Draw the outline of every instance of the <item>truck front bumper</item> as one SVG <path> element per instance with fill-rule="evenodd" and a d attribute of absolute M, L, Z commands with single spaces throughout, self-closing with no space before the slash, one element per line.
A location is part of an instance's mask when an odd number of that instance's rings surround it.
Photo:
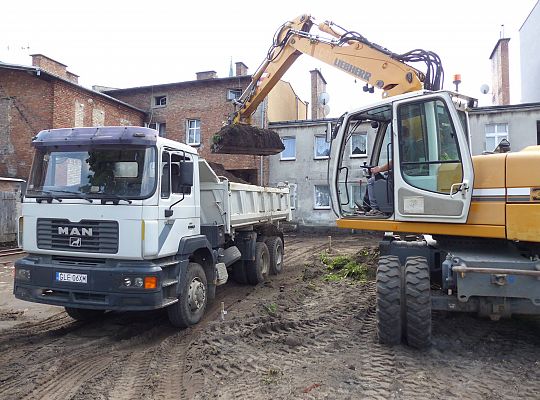
<path fill-rule="evenodd" d="M 70 259 L 66 261 L 59 261 L 47 256 L 40 256 L 30 255 L 15 262 L 14 294 L 16 298 L 27 301 L 68 307 L 94 309 L 128 311 L 148 310 L 162 308 L 176 301 L 176 295 L 167 293 L 170 288 L 162 284 L 166 279 L 164 272 L 158 263 L 147 261 L 134 261 Z M 126 277 L 133 281 L 137 278 L 156 277 L 156 283 L 155 288 L 134 287 L 125 285 Z M 81 281 L 63 281 L 59 279 L 60 274 L 79 277 Z"/>

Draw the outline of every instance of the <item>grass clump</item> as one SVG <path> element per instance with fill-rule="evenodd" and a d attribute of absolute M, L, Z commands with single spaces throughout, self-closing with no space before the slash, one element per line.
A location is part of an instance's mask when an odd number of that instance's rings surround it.
<path fill-rule="evenodd" d="M 321 262 L 325 265 L 327 272 L 323 278 L 326 282 L 335 282 L 344 279 L 348 279 L 360 282 L 366 282 L 368 279 L 368 268 L 365 264 L 357 262 L 352 256 L 346 255 L 340 255 L 333 257 L 324 252 L 322 252 L 320 258 Z"/>

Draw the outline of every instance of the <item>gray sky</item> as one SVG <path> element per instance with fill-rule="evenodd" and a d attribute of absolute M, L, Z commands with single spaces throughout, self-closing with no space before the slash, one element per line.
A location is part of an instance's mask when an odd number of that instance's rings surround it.
<path fill-rule="evenodd" d="M 195 79 L 195 71 L 216 70 L 220 77 L 228 76 L 230 60 L 244 62 L 252 74 L 262 61 L 277 29 L 282 23 L 306 12 L 320 20 L 331 20 L 348 29 L 359 32 L 370 40 L 398 53 L 418 48 L 435 51 L 442 59 L 446 77 L 445 88 L 452 89 L 453 74 L 460 73 L 463 81 L 459 91 L 479 98 L 482 105 L 489 105 L 490 96 L 481 94 L 478 87 L 485 82 L 491 85 L 490 55 L 504 25 L 504 36 L 510 38 L 512 103 L 520 103 L 519 76 L 519 29 L 538 0 L 475 0 L 355 1 L 285 0 L 263 1 L 181 1 L 97 0 L 90 2 L 24 0 L 26 1 L 2 3 L 2 22 L 0 26 L 0 61 L 30 65 L 29 54 L 42 53 L 68 66 L 68 70 L 80 76 L 80 84 L 89 87 L 95 84 L 122 88 Z M 344 73 L 303 55 L 284 77 L 302 99 L 309 101 L 309 69 L 320 68 L 328 83 L 327 90 L 330 96 L 330 116 L 336 116 L 347 110 L 380 100 L 380 93 L 368 95 L 362 92 L 363 83 Z"/>

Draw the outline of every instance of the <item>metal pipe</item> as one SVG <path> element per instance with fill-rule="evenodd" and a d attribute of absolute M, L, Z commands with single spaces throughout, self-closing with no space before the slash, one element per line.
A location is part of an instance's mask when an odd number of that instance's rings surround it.
<path fill-rule="evenodd" d="M 527 276 L 540 277 L 540 271 L 525 270 L 515 269 L 493 268 L 473 267 L 459 266 L 455 266 L 451 268 L 453 272 L 462 273 L 471 273 L 494 274 L 522 275 Z"/>

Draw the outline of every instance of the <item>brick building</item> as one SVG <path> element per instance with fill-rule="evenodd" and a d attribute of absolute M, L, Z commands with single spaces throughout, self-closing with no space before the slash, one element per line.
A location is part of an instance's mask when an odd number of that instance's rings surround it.
<path fill-rule="evenodd" d="M 79 126 L 130 125 L 141 126 L 145 119 L 145 112 L 131 105 L 124 103 L 105 94 L 90 90 L 78 85 L 78 76 L 68 71 L 65 65 L 40 54 L 34 54 L 32 58 L 32 66 L 28 66 L 0 63 L 0 176 L 27 179 L 31 165 L 32 155 L 31 138 L 38 132 L 44 129 Z"/>
<path fill-rule="evenodd" d="M 98 88 L 108 95 L 147 111 L 146 125 L 159 131 L 161 135 L 170 139 L 186 143 L 197 148 L 200 155 L 210 161 L 222 164 L 227 171 L 253 184 L 268 184 L 268 157 L 248 155 L 212 154 L 210 150 L 213 135 L 218 132 L 234 109 L 232 100 L 238 98 L 251 81 L 251 76 L 247 74 L 247 67 L 241 62 L 236 62 L 236 76 L 222 78 L 218 78 L 215 71 L 205 71 L 196 73 L 197 80 L 122 89 Z M 297 109 L 294 114 L 299 119 L 306 119 L 306 105 L 298 98 L 289 84 L 278 85 L 278 90 L 272 92 L 260 105 L 252 118 L 252 124 L 265 128 L 270 117 L 280 120 L 290 119 L 290 115 L 284 116 L 283 112 L 290 112 Z"/>

